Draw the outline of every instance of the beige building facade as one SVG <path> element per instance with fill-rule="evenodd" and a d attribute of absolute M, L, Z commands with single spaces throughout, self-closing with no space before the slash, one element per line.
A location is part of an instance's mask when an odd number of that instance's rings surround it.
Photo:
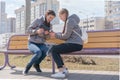
<path fill-rule="evenodd" d="M 80 27 L 84 28 L 89 31 L 96 30 L 104 30 L 105 28 L 105 21 L 104 17 L 90 17 L 92 18 L 84 19 L 81 20 L 79 26 L 80 24 Z"/>
<path fill-rule="evenodd" d="M 120 1 L 106 0 L 105 2 L 105 6 L 106 20 L 106 29 L 120 29 Z"/>

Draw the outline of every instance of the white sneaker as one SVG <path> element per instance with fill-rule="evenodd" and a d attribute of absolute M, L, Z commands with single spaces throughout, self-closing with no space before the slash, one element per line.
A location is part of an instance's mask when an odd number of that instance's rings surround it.
<path fill-rule="evenodd" d="M 69 73 L 68 68 L 64 68 L 63 73 L 65 73 L 67 76 Z"/>
<path fill-rule="evenodd" d="M 59 73 L 52 74 L 51 77 L 56 78 L 65 78 L 67 76 L 63 73 L 65 72 L 57 72 Z"/>
<path fill-rule="evenodd" d="M 25 72 L 25 70 L 23 70 L 22 73 L 25 77 L 28 73 Z"/>

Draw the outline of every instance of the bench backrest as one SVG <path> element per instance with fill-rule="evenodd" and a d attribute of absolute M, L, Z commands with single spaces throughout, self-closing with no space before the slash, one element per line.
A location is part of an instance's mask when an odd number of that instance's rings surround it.
<path fill-rule="evenodd" d="M 84 48 L 120 48 L 120 30 L 115 30 L 111 31 L 105 31 L 107 32 L 103 31 L 89 32 L 88 33 L 89 37 L 89 41 L 87 45 L 86 43 L 84 46 Z"/>
<path fill-rule="evenodd" d="M 84 45 L 84 48 L 120 48 L 120 30 L 111 30 L 109 31 L 94 31 L 88 32 L 89 38 L 87 39 L 89 39 L 87 44 Z M 24 50 L 29 48 L 27 48 L 28 40 L 28 36 L 26 35 L 15 35 L 13 36 L 9 39 L 8 46 L 7 50 L 8 49 L 11 50 L 9 49 L 16 50 Z M 64 42 L 64 41 L 56 39 L 51 39 L 46 41 L 49 43 L 54 43 L 59 44 Z"/>
<path fill-rule="evenodd" d="M 29 48 L 27 48 L 28 40 L 28 36 L 26 35 L 13 35 L 9 40 L 7 48 L 9 50 L 25 50 Z"/>
<path fill-rule="evenodd" d="M 107 30 L 105 31 L 89 31 L 88 34 L 89 38 L 88 39 L 88 43 L 86 44 L 84 44 L 84 48 L 120 48 L 120 30 Z M 48 40 L 48 42 L 52 42 L 53 44 L 55 42 L 57 44 L 63 43 L 64 41 L 56 39 L 52 40 Z"/>

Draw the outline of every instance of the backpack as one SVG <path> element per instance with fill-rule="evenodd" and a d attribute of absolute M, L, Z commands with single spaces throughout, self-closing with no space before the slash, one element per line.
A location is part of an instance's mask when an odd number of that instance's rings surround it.
<path fill-rule="evenodd" d="M 82 35 L 81 35 L 74 30 L 72 31 L 75 33 L 83 40 L 84 44 L 88 43 L 88 35 L 86 29 L 82 28 L 80 28 L 80 29 L 82 33 Z"/>

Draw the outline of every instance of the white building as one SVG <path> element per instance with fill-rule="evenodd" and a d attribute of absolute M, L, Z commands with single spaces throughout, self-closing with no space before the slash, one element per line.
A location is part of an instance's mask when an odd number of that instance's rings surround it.
<path fill-rule="evenodd" d="M 120 1 L 116 1 L 110 0 L 109 1 L 107 0 L 105 1 L 105 5 L 106 19 L 106 29 L 120 29 Z"/>
<path fill-rule="evenodd" d="M 16 26 L 15 28 L 16 24 L 16 19 L 12 17 L 11 18 L 7 18 L 7 33 L 15 33 L 15 32 Z"/>
<path fill-rule="evenodd" d="M 56 13 L 58 12 L 59 8 L 59 2 L 56 0 L 38 0 L 35 2 L 31 3 L 31 22 L 35 19 L 41 16 L 41 15 L 45 15 L 45 12 L 50 9 L 54 10 Z M 25 33 L 25 8 L 23 5 L 22 7 L 16 10 L 15 9 L 16 19 L 16 32 L 19 33 Z M 55 18 L 53 25 L 54 23 L 58 24 L 59 22 L 59 20 L 57 16 L 56 19 Z"/>
<path fill-rule="evenodd" d="M 85 28 L 87 29 L 85 30 L 104 30 L 105 28 L 105 21 L 104 17 L 90 17 L 92 18 L 84 19 L 80 20 L 80 25 L 79 23 L 80 27 Z"/>
<path fill-rule="evenodd" d="M 7 29 L 7 14 L 5 12 L 5 2 L 4 1 L 0 1 L 0 34 L 8 32 L 6 31 Z"/>

